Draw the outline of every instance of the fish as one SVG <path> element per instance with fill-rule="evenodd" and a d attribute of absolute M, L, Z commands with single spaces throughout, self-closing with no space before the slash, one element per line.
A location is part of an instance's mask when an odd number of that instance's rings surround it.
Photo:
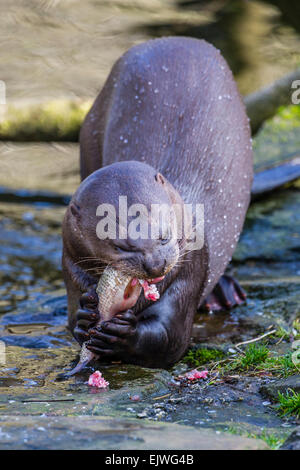
<path fill-rule="evenodd" d="M 141 282 L 136 282 L 136 279 L 129 275 L 123 273 L 110 266 L 107 266 L 99 280 L 96 290 L 98 297 L 98 309 L 100 317 L 95 326 L 95 327 L 100 326 L 101 322 L 110 320 L 114 317 L 116 313 L 127 310 L 133 307 L 137 301 L 142 289 Z M 87 342 L 84 342 L 81 347 L 80 358 L 76 366 L 70 371 L 63 374 L 64 378 L 70 377 L 81 371 L 81 370 L 93 360 L 98 359 L 99 356 L 91 352 L 87 347 Z"/>

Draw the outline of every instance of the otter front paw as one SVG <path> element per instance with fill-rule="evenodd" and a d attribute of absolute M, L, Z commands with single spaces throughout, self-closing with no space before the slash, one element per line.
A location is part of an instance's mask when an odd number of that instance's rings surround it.
<path fill-rule="evenodd" d="M 131 310 L 126 310 L 128 311 L 118 313 L 116 316 L 109 321 L 103 321 L 99 327 L 89 329 L 90 339 L 87 344 L 88 349 L 101 357 L 107 357 L 124 358 L 124 354 L 127 355 L 134 351 L 134 347 L 137 340 L 137 319 Z"/>
<path fill-rule="evenodd" d="M 79 342 L 80 346 L 84 342 L 90 339 L 88 331 L 99 319 L 98 304 L 98 297 L 95 288 L 91 288 L 90 290 L 82 295 L 79 301 L 79 308 L 76 313 L 76 325 L 73 332 L 75 339 Z"/>

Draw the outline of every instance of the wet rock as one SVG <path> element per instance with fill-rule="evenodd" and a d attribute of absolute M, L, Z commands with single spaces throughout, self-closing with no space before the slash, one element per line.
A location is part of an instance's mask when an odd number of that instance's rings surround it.
<path fill-rule="evenodd" d="M 130 419 L 109 418 L 92 416 L 54 417 L 22 416 L 1 416 L 0 421 L 0 449 L 95 449 L 104 448 L 108 450 L 127 449 L 141 450 L 154 449 L 181 449 L 186 450 L 190 449 L 213 450 L 246 450 L 268 449 L 267 444 L 260 440 L 222 433 L 206 429 L 195 429 L 189 426 L 182 426 L 177 424 L 152 422 Z"/>
<path fill-rule="evenodd" d="M 47 202 L 64 202 L 58 197 L 63 193 L 72 194 L 80 182 L 78 158 L 74 157 L 79 150 L 77 144 L 66 144 L 52 145 L 40 143 L 28 144 L 19 143 L 21 144 L 6 143 L 0 142 L 0 162 L 6 169 L 0 176 L 0 188 L 3 188 L 0 194 L 0 199 L 13 201 L 33 203 L 37 200 Z M 35 211 L 32 211 L 32 207 L 27 206 L 27 210 L 23 216 L 24 221 L 28 224 L 31 220 L 36 219 Z M 39 198 L 44 195 L 46 199 Z M 22 166 L 22 171 L 17 170 Z M 54 198 L 52 201 L 50 192 Z M 6 187 L 9 183 L 10 187 Z"/>
<path fill-rule="evenodd" d="M 264 385 L 260 388 L 260 392 L 265 396 L 269 398 L 275 402 L 278 398 L 278 392 L 285 394 L 290 388 L 296 392 L 300 392 L 300 375 L 295 375 L 284 379 L 275 380 Z"/>
<path fill-rule="evenodd" d="M 145 402 L 140 409 L 136 409 L 137 416 L 150 419 L 156 421 L 160 420 L 180 423 L 185 425 L 194 426 L 198 429 L 204 427 L 217 430 L 227 430 L 233 427 L 241 426 L 245 432 L 257 436 L 262 433 L 262 429 L 266 429 L 266 435 L 276 432 L 278 439 L 286 438 L 286 432 L 281 426 L 282 420 L 272 408 L 268 405 L 259 392 L 263 379 L 259 378 L 240 376 L 239 382 L 234 384 L 223 382 L 210 386 L 206 384 L 196 383 L 180 389 L 173 389 L 171 395 L 158 403 L 149 403 L 145 408 Z"/>
<path fill-rule="evenodd" d="M 295 429 L 292 433 L 280 448 L 280 450 L 300 450 L 300 425 L 299 427 Z"/>

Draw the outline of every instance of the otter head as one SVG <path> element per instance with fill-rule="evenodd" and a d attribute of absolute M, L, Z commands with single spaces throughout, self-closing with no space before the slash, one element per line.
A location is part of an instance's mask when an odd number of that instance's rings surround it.
<path fill-rule="evenodd" d="M 115 163 L 96 171 L 83 181 L 74 195 L 68 208 L 64 223 L 64 239 L 67 239 L 67 249 L 74 262 L 81 263 L 81 267 L 96 277 L 106 265 L 110 265 L 138 279 L 157 280 L 164 277 L 177 263 L 180 249 L 180 209 L 183 205 L 181 198 L 174 188 L 163 176 L 150 166 L 136 161 L 128 161 Z"/>

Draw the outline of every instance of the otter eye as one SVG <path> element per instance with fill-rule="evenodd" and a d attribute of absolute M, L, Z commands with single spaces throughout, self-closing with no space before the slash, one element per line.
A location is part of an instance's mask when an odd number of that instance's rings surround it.
<path fill-rule="evenodd" d="M 113 247 L 115 251 L 119 253 L 126 252 L 131 252 L 132 250 L 128 248 L 122 247 L 115 245 Z"/>

